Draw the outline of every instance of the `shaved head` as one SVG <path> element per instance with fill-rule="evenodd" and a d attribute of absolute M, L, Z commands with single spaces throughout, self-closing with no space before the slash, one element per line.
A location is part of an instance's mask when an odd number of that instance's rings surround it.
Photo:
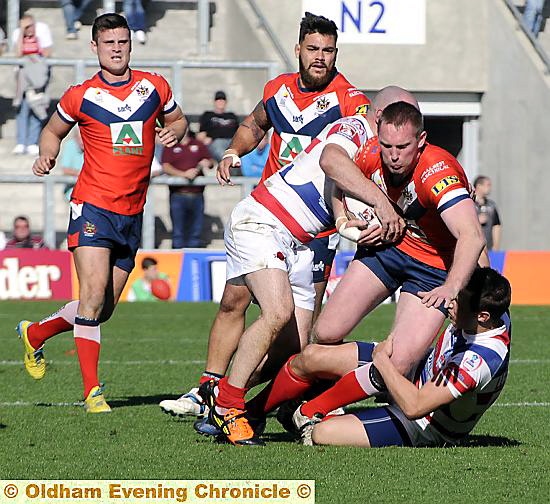
<path fill-rule="evenodd" d="M 387 86 L 379 91 L 375 96 L 373 100 L 373 107 L 374 113 L 378 115 L 378 111 L 381 111 L 391 104 L 398 102 L 404 102 L 412 105 L 419 110 L 419 105 L 413 94 L 402 88 L 397 86 Z"/>

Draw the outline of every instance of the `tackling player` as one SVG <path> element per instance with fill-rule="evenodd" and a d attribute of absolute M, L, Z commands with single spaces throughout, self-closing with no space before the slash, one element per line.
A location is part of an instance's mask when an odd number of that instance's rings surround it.
<path fill-rule="evenodd" d="M 372 139 L 364 145 L 355 158 L 355 162 L 374 186 L 380 187 L 400 209 L 407 222 L 407 229 L 403 238 L 393 245 L 375 248 L 359 247 L 354 258 L 316 322 L 313 332 L 316 343 L 339 344 L 365 316 L 400 286 L 401 290 L 392 331 L 393 341 L 392 363 L 405 376 L 419 362 L 443 323 L 449 305 L 467 283 L 475 267 L 485 244 L 473 201 L 469 196 L 466 176 L 456 159 L 441 148 L 427 144 L 420 111 L 409 103 L 397 102 L 384 109 L 378 121 L 378 139 Z M 350 373 L 346 384 L 330 389 L 301 407 L 302 414 L 310 417 L 319 412 L 323 414 L 371 395 L 375 395 L 384 389 L 376 368 L 370 363 Z M 327 160 L 345 172 L 349 164 L 356 166 L 338 146 L 326 146 Z M 266 392 L 266 405 L 277 402 L 289 392 L 288 387 L 275 384 Z M 290 369 L 285 365 L 282 371 Z"/>
<path fill-rule="evenodd" d="M 364 447 L 405 446 L 442 446 L 449 443 L 455 444 L 471 432 L 484 413 L 497 399 L 504 386 L 507 377 L 511 337 L 511 323 L 508 312 L 512 292 L 508 280 L 491 268 L 477 268 L 468 283 L 450 304 L 449 315 L 451 323 L 438 339 L 434 348 L 428 352 L 413 374 L 413 383 L 404 377 L 392 362 L 393 339 L 391 333 L 386 341 L 379 344 L 356 342 L 335 346 L 312 345 L 306 359 L 302 363 L 292 366 L 297 379 L 311 384 L 316 377 L 339 377 L 351 367 L 356 367 L 372 361 L 378 370 L 390 395 L 390 405 L 383 407 L 365 409 L 341 416 L 329 417 L 323 422 L 320 414 L 311 419 L 304 417 L 297 411 L 293 419 L 301 431 L 304 444 L 350 445 Z"/>
<path fill-rule="evenodd" d="M 169 85 L 161 75 L 130 69 L 131 37 L 125 18 L 117 14 L 105 14 L 96 18 L 93 25 L 91 48 L 97 56 L 101 70 L 92 78 L 67 90 L 42 133 L 40 140 L 40 154 L 33 166 L 34 175 L 45 176 L 54 168 L 61 142 L 75 124 L 79 125 L 84 145 L 84 164 L 71 196 L 71 212 L 68 230 L 68 247 L 72 251 L 79 282 L 79 300 L 68 303 L 55 313 L 36 324 L 23 320 L 16 326 L 25 348 L 24 362 L 27 370 L 34 379 L 41 379 L 46 371 L 43 349 L 45 341 L 56 334 L 73 329 L 84 386 L 85 410 L 90 413 L 109 412 L 98 377 L 100 342 L 100 323 L 109 319 L 135 263 L 135 255 L 141 241 L 142 212 L 148 187 L 156 133 L 164 146 L 173 147 L 184 135 L 187 123 L 179 106 L 175 102 Z M 157 121 L 163 122 L 165 127 L 157 127 Z"/>
<path fill-rule="evenodd" d="M 294 50 L 299 62 L 299 72 L 280 75 L 265 85 L 263 98 L 240 126 L 217 168 L 217 178 L 222 185 L 230 182 L 230 168 L 240 166 L 240 156 L 254 150 L 269 129 L 273 127 L 269 156 L 262 177 L 263 181 L 289 163 L 330 123 L 342 117 L 367 112 L 369 101 L 364 94 L 351 85 L 336 68 L 337 43 L 337 29 L 335 23 L 322 16 L 306 13 L 300 24 L 299 41 Z M 245 327 L 245 313 L 252 299 L 247 287 L 226 283 L 218 312 L 210 330 L 206 367 L 198 384 L 216 380 L 224 376 Z M 315 289 L 315 313 L 319 311 L 337 246 L 338 237 L 333 228 L 308 244 L 314 253 L 312 266 Z M 176 400 L 164 400 L 159 404 L 164 412 L 179 415 L 201 415 L 207 411 L 196 387 Z"/>

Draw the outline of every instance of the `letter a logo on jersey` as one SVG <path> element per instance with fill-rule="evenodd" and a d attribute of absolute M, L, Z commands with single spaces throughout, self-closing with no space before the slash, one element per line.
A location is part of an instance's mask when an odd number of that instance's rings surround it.
<path fill-rule="evenodd" d="M 143 155 L 143 139 L 142 135 L 143 131 L 143 121 L 128 121 L 130 122 L 111 123 L 110 125 L 112 142 L 113 144 L 113 155 Z"/>
<path fill-rule="evenodd" d="M 112 140 L 114 146 L 125 146 L 134 147 L 143 145 L 142 138 L 142 129 L 143 123 L 140 121 L 133 121 L 129 122 L 114 123 L 110 124 Z"/>

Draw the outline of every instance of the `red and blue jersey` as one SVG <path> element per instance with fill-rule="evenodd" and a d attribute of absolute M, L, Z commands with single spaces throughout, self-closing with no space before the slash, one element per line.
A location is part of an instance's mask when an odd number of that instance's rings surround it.
<path fill-rule="evenodd" d="M 503 325 L 485 332 L 476 334 L 468 334 L 450 325 L 439 338 L 436 344 L 419 368 L 420 372 L 415 382 L 419 388 L 431 380 L 444 384 L 455 398 L 450 404 L 442 406 L 433 412 L 409 424 L 408 433 L 416 438 L 423 437 L 422 431 L 428 434 L 431 430 L 437 436 L 449 442 L 455 442 L 470 432 L 486 410 L 494 403 L 502 391 L 507 377 L 510 351 L 511 333 L 511 322 L 508 312 L 502 317 Z M 394 406 L 389 406 L 394 412 L 399 409 Z"/>
<path fill-rule="evenodd" d="M 399 186 L 392 186 L 389 179 L 388 171 L 383 168 L 378 137 L 373 137 L 356 153 L 355 162 L 366 176 L 375 182 L 401 210 L 402 215 L 407 223 L 406 233 L 395 246 L 408 255 L 435 268 L 448 270 L 453 260 L 456 240 L 441 218 L 441 213 L 461 201 L 469 198 L 468 188 L 469 184 L 463 169 L 455 158 L 445 150 L 436 146 L 427 144 L 423 149 L 416 167 L 408 178 Z"/>
<path fill-rule="evenodd" d="M 79 124 L 84 146 L 84 163 L 72 194 L 72 198 L 76 203 L 87 202 L 104 209 L 124 215 L 133 215 L 141 212 L 145 202 L 154 150 L 156 119 L 177 109 L 169 84 L 163 77 L 154 73 L 132 70 L 129 80 L 110 84 L 104 80 L 100 72 L 82 84 L 69 88 L 62 97 L 57 107 L 57 112 L 66 123 Z"/>
<path fill-rule="evenodd" d="M 262 181 L 266 179 L 283 167 L 292 162 L 298 154 L 308 146 L 313 138 L 317 137 L 327 125 L 343 117 L 359 114 L 365 114 L 370 103 L 367 97 L 360 91 L 348 82 L 342 74 L 337 73 L 324 89 L 313 91 L 299 87 L 299 73 L 283 74 L 268 82 L 264 87 L 263 102 L 268 117 L 273 126 L 273 132 L 268 160 L 263 172 Z"/>

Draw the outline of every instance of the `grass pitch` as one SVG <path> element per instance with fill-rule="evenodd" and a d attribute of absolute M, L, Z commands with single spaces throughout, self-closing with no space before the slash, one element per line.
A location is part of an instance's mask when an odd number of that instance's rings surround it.
<path fill-rule="evenodd" d="M 306 447 L 295 444 L 273 418 L 267 423 L 265 448 L 238 448 L 214 443 L 195 434 L 191 420 L 175 419 L 161 412 L 157 402 L 168 397 L 177 397 L 196 383 L 203 365 L 209 328 L 216 310 L 215 304 L 120 304 L 112 320 L 103 326 L 100 377 L 106 384 L 106 396 L 114 412 L 109 415 L 88 416 L 78 404 L 82 394 L 79 368 L 71 334 L 60 335 L 47 343 L 45 355 L 49 365 L 45 379 L 34 383 L 22 366 L 22 346 L 13 329 L 21 318 L 37 320 L 59 306 L 50 302 L 0 302 L 0 479 L 315 479 L 317 503 L 414 502 L 428 501 L 467 502 L 490 499 L 494 502 L 549 502 L 550 474 L 550 346 L 547 332 L 550 321 L 549 307 L 517 307 L 512 310 L 513 330 L 512 359 L 509 380 L 498 402 L 484 416 L 465 446 L 436 449 L 369 449 Z M 395 308 L 386 304 L 373 312 L 351 337 L 368 340 L 381 340 L 391 326 Z"/>

